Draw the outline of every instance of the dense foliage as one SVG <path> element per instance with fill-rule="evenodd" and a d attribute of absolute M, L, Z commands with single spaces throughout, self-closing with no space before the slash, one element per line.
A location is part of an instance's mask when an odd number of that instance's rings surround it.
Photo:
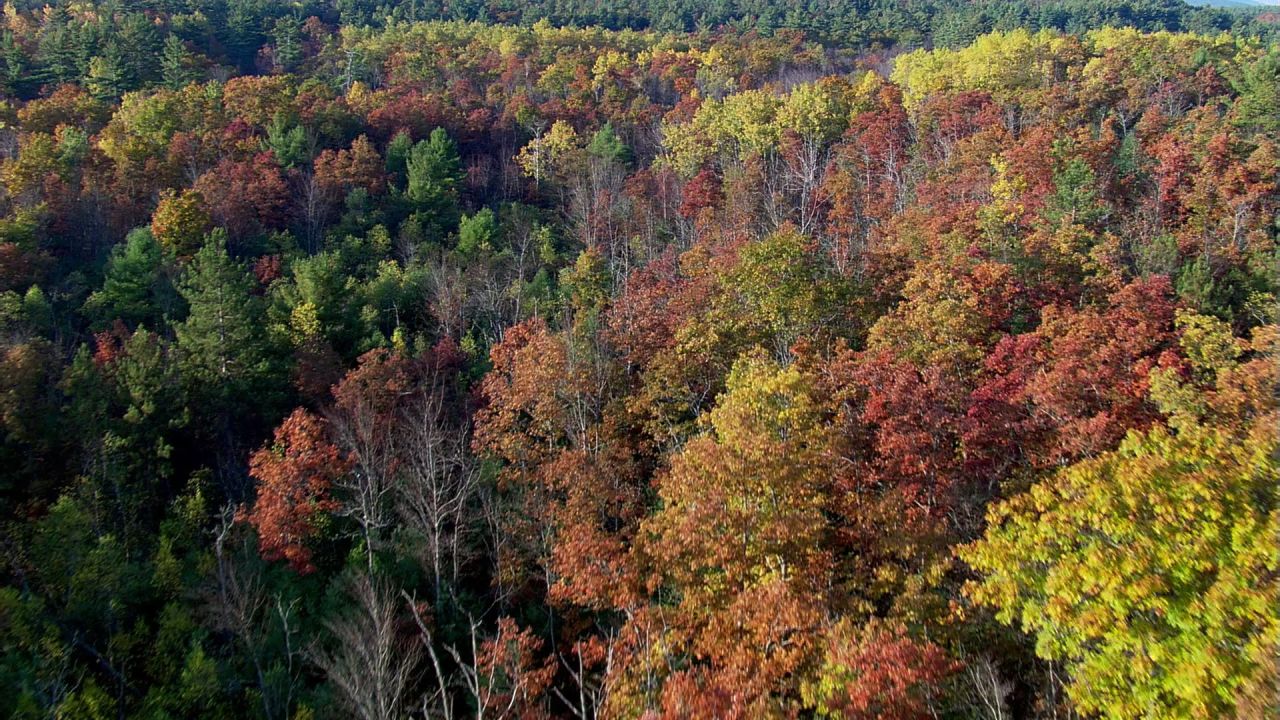
<path fill-rule="evenodd" d="M 1165 2 L 509 3 L 125 1 L 5 5 L 0 72 L 0 686 L 10 718 L 888 718 L 1269 718 L 1280 712 L 1280 362 L 1280 49 L 1267 13 L 1235 14 Z"/>
<path fill-rule="evenodd" d="M 194 80 L 248 73 L 291 72 L 310 77 L 317 70 L 308 63 L 335 26 L 392 28 L 422 21 L 468 21 L 529 26 L 536 24 L 661 32 L 804 33 L 809 39 L 848 49 L 872 50 L 928 44 L 960 48 L 986 32 L 1049 29 L 1075 33 L 1106 26 L 1212 34 L 1226 30 L 1240 36 L 1274 36 L 1280 14 L 1265 8 L 1198 8 L 1178 0 L 1027 0 L 812 0 L 783 3 L 770 0 L 355 0 L 107 0 L 7 0 L 0 35 L 0 89 L 28 100 L 54 84 L 75 82 L 102 99 L 118 99 L 123 92 L 161 85 L 175 90 Z M 384 68 L 356 53 L 345 67 L 350 73 L 377 76 Z"/>

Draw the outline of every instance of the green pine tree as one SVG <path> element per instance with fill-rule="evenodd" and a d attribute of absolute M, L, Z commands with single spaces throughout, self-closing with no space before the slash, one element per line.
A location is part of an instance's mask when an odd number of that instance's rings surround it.
<path fill-rule="evenodd" d="M 14 35 L 11 31 L 4 31 L 0 38 L 0 74 L 2 78 L 3 87 L 6 92 L 18 96 L 27 96 L 31 89 L 29 60 L 22 48 L 16 41 Z"/>
<path fill-rule="evenodd" d="M 587 148 L 589 155 L 600 159 L 625 165 L 631 161 L 631 154 L 630 150 L 617 135 L 611 123 L 606 122 L 593 136 Z"/>
<path fill-rule="evenodd" d="M 1264 132 L 1274 132 L 1280 128 L 1280 53 L 1272 51 L 1246 68 L 1238 88 L 1240 95 L 1237 105 L 1237 124 Z"/>
<path fill-rule="evenodd" d="M 407 170 L 407 161 L 413 149 L 414 144 L 411 137 L 407 131 L 402 130 L 396 134 L 388 144 L 386 152 L 386 168 L 388 172 L 402 176 Z"/>
<path fill-rule="evenodd" d="M 86 83 L 91 93 L 100 100 L 113 103 L 134 86 L 124 55 L 117 43 L 109 42 L 104 49 L 103 54 L 94 57 L 90 62 Z"/>
<path fill-rule="evenodd" d="M 197 252 L 179 284 L 179 291 L 189 306 L 187 319 L 175 328 L 184 374 L 195 385 L 225 400 L 239 395 L 249 388 L 265 371 L 262 303 L 253 293 L 255 282 L 247 270 L 229 256 L 226 247 L 225 231 L 216 230 L 202 249 Z"/>
<path fill-rule="evenodd" d="M 165 39 L 160 63 L 162 81 L 165 87 L 174 90 L 179 89 L 199 79 L 199 74 L 196 69 L 194 55 L 187 50 L 183 42 L 175 34 L 169 34 Z"/>
<path fill-rule="evenodd" d="M 74 31 L 70 24 L 70 16 L 65 6 L 59 5 L 52 9 L 43 26 L 37 43 L 36 60 L 37 67 L 36 78 L 37 84 L 51 83 L 56 84 L 68 82 L 78 77 L 76 58 Z"/>
<path fill-rule="evenodd" d="M 472 216 L 463 216 L 460 223 L 458 234 L 457 252 L 466 259 L 472 259 L 492 253 L 496 250 L 497 224 L 495 215 L 491 209 L 485 207 Z"/>
<path fill-rule="evenodd" d="M 435 128 L 428 139 L 415 144 L 406 161 L 406 187 L 405 194 L 416 210 L 426 215 L 426 224 L 437 233 L 449 233 L 458 223 L 457 192 L 463 176 L 456 146 L 444 129 Z"/>
<path fill-rule="evenodd" d="M 90 295 L 83 308 L 84 314 L 91 318 L 96 327 L 105 328 L 118 319 L 131 326 L 145 325 L 158 328 L 165 313 L 172 310 L 176 300 L 164 281 L 161 271 L 163 260 L 161 247 L 148 228 L 139 228 L 129 233 L 125 242 L 114 249 L 107 264 L 102 288 Z"/>
<path fill-rule="evenodd" d="M 102 514 L 113 523 L 112 530 L 135 548 L 155 532 L 159 516 L 174 489 L 168 484 L 173 476 L 173 452 L 176 435 L 188 420 L 187 396 L 170 343 L 141 328 L 115 348 L 108 363 L 99 362 L 83 346 L 69 368 L 64 383 L 75 428 L 81 433 L 81 442 L 89 471 L 87 478 L 93 485 L 95 501 L 103 503 Z"/>
<path fill-rule="evenodd" d="M 290 123 L 282 113 L 277 113 L 267 131 L 267 137 L 264 143 L 265 147 L 273 152 L 277 160 L 283 167 L 290 168 L 296 167 L 305 163 L 310 159 L 309 145 L 304 128 L 299 125 Z"/>
<path fill-rule="evenodd" d="M 301 34 L 301 21 L 297 16 L 291 14 L 278 19 L 275 24 L 273 33 L 274 45 L 274 53 L 273 58 L 276 71 L 282 73 L 290 73 L 298 67 L 302 59 Z"/>
<path fill-rule="evenodd" d="M 160 61 L 163 44 L 154 24 L 142 13 L 132 13 L 125 18 L 118 30 L 118 42 L 121 47 L 129 49 L 123 59 L 130 90 L 139 88 L 160 78 Z"/>

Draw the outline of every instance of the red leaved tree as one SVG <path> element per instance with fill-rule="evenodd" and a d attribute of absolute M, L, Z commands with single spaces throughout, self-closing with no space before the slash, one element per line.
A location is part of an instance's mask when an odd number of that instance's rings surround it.
<path fill-rule="evenodd" d="M 241 512 L 241 517 L 257 529 L 262 557 L 269 561 L 286 560 L 295 571 L 305 574 L 315 569 L 311 562 L 312 554 L 306 543 L 319 531 L 325 515 L 336 510 L 339 506 L 329 495 L 334 479 L 346 471 L 346 463 L 325 436 L 323 421 L 305 410 L 297 409 L 276 429 L 273 443 L 258 450 L 250 457 L 250 473 L 258 482 L 258 496 L 251 510 Z"/>

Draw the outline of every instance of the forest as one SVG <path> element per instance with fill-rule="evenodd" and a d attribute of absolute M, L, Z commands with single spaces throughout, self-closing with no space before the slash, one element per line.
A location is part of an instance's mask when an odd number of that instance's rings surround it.
<path fill-rule="evenodd" d="M 531 0 L 8 0 L 0 20 L 0 716 L 16 719 L 458 720 L 843 718 L 849 720 L 1268 720 L 1280 712 L 1280 10 L 1195 8 L 1176 0 Z"/>

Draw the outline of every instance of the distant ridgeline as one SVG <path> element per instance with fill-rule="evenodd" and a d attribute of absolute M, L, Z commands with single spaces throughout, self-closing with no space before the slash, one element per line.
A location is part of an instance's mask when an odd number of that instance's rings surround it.
<path fill-rule="evenodd" d="M 976 0 L 800 0 L 792 3 L 763 0 L 470 0 L 459 2 L 436 0 L 305 0 L 288 4 L 266 0 L 124 0 L 84 2 L 13 0 L 5 4 L 0 50 L 0 92 L 23 99 L 39 96 L 41 89 L 67 82 L 92 83 L 100 96 L 111 96 L 161 83 L 173 86 L 192 80 L 296 70 L 321 45 L 316 34 L 321 27 L 382 27 L 413 21 L 457 20 L 529 26 L 542 20 L 553 25 L 672 32 L 751 32 L 768 35 L 783 31 L 800 31 L 810 40 L 861 50 L 928 46 L 961 47 L 990 31 L 1054 29 L 1074 33 L 1107 26 L 1205 33 L 1230 32 L 1237 35 L 1272 36 L 1279 26 L 1274 12 L 1248 1 L 1213 3 L 1230 7 L 1198 7 L 1176 0 Z"/>

